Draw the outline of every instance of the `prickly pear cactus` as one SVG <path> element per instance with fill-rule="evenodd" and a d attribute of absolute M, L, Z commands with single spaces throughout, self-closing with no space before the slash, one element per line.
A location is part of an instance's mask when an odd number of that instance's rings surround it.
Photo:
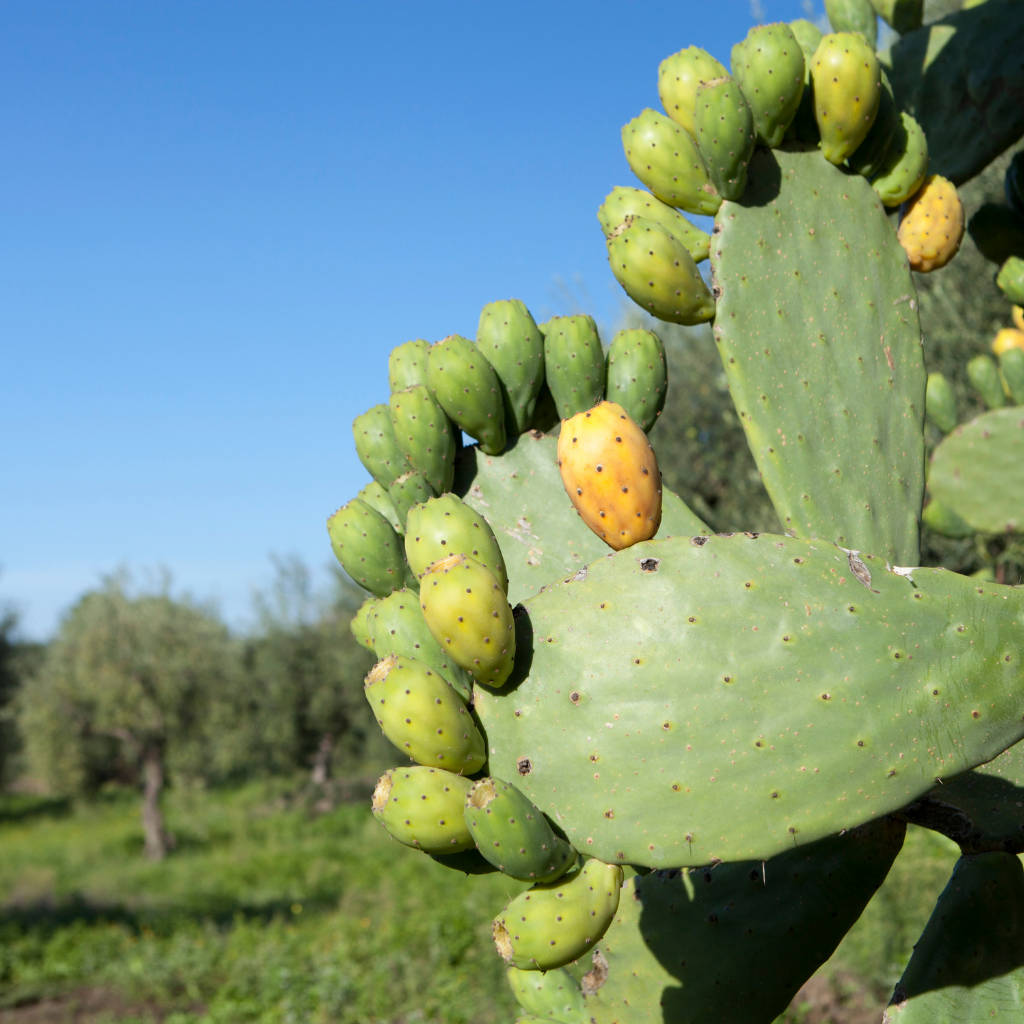
<path fill-rule="evenodd" d="M 937 272 L 956 255 L 964 225 L 956 188 L 1024 131 L 1023 5 L 1011 0 L 977 2 L 935 23 L 920 0 L 829 0 L 830 33 L 806 21 L 755 27 L 732 48 L 730 67 L 687 39 L 657 69 L 662 112 L 646 108 L 622 128 L 626 162 L 644 187 L 615 186 L 597 209 L 611 271 L 629 297 L 653 317 L 649 328 L 607 336 L 582 314 L 537 324 L 523 301 L 503 298 L 482 309 L 477 337 L 399 343 L 389 357 L 386 395 L 353 423 L 354 445 L 372 480 L 327 521 L 331 544 L 345 570 L 369 592 L 352 630 L 379 660 L 367 677 L 366 697 L 397 758 L 375 789 L 372 813 L 396 840 L 466 874 L 501 870 L 522 890 L 492 917 L 492 935 L 523 1020 L 578 1024 L 771 1023 L 857 919 L 899 854 L 908 822 L 955 840 L 963 855 L 893 993 L 885 1020 L 978 1023 L 1024 1008 L 1024 875 L 1024 586 L 993 571 L 976 578 L 921 564 L 921 527 L 984 543 L 1024 533 L 1024 286 L 1024 231 L 998 230 L 1019 217 L 1021 161 L 1011 162 L 1006 206 L 971 224 L 972 237 L 999 236 L 985 248 L 1014 319 L 964 370 L 989 411 L 961 425 L 951 381 L 930 369 L 917 314 L 916 272 Z M 737 416 L 785 533 L 716 535 L 666 487 L 647 434 L 664 407 L 667 382 L 658 322 L 710 323 Z M 878 15 L 897 33 L 887 53 L 876 53 Z M 715 218 L 710 235 L 686 214 Z"/>

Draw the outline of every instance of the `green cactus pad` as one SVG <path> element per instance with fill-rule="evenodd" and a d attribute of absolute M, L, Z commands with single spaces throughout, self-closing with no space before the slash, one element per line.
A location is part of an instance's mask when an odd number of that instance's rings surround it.
<path fill-rule="evenodd" d="M 565 419 L 594 406 L 603 398 L 605 383 L 605 354 L 595 321 L 588 315 L 577 314 L 569 316 L 556 316 L 540 325 L 544 339 L 544 352 L 546 377 L 559 417 Z"/>
<path fill-rule="evenodd" d="M 660 224 L 684 245 L 697 264 L 708 258 L 710 247 L 710 236 L 691 223 L 682 213 L 658 199 L 647 190 L 631 187 L 620 186 L 613 189 L 599 208 L 597 216 L 603 232 L 607 238 L 630 216 L 640 216 Z"/>
<path fill-rule="evenodd" d="M 437 495 L 450 489 L 453 475 L 457 441 L 453 424 L 425 384 L 417 384 L 391 394 L 389 401 L 390 413 L 397 442 L 412 467 L 423 474 Z"/>
<path fill-rule="evenodd" d="M 939 444 L 933 453 L 929 474 L 929 489 L 933 497 L 960 516 L 977 531 L 993 534 L 1024 531 L 1024 433 L 1024 407 L 1012 406 L 989 411 L 958 427 Z"/>
<path fill-rule="evenodd" d="M 430 345 L 425 339 L 414 339 L 398 346 L 390 352 L 388 363 L 389 392 L 395 392 L 418 384 L 427 385 L 427 364 Z"/>
<path fill-rule="evenodd" d="M 910 32 L 895 41 L 890 52 L 890 75 L 898 104 L 916 117 L 930 143 L 930 170 L 959 185 L 979 172 L 1024 133 L 1024 64 L 1019 57 L 1024 49 L 1024 5 L 1017 0 L 987 0 Z"/>
<path fill-rule="evenodd" d="M 530 598 L 517 622 L 523 655 L 503 694 L 479 694 L 474 706 L 489 741 L 489 770 L 513 781 L 582 851 L 605 860 L 661 867 L 766 857 L 893 812 L 946 778 L 990 759 L 1024 736 L 1021 700 L 1024 588 L 988 585 L 939 569 L 889 569 L 886 560 L 829 544 L 766 534 L 651 540 L 598 560 L 572 578 Z"/>
<path fill-rule="evenodd" d="M 813 152 L 758 151 L 751 165 L 751 184 L 741 203 L 725 202 L 717 218 L 711 259 L 718 298 L 714 329 L 732 397 L 762 478 L 785 528 L 882 554 L 904 565 L 918 562 L 917 519 L 922 504 L 924 457 L 923 428 L 925 380 L 916 294 L 904 255 L 877 196 L 865 180 L 832 167 Z"/>
<path fill-rule="evenodd" d="M 346 573 L 363 588 L 379 596 L 383 596 L 403 586 L 407 578 L 407 569 L 402 541 L 392 525 L 378 512 L 362 500 L 355 497 L 328 518 L 327 525 L 332 550 Z"/>
<path fill-rule="evenodd" d="M 459 457 L 454 491 L 489 522 L 501 548 L 509 579 L 508 598 L 513 605 L 538 592 L 545 584 L 571 575 L 609 550 L 577 515 L 567 495 L 557 465 L 555 437 L 527 434 L 520 436 L 514 446 L 499 457 L 488 457 L 474 448 L 464 449 Z M 660 537 L 708 532 L 704 524 L 679 497 L 663 487 Z"/>
<path fill-rule="evenodd" d="M 817 967 L 827 959 L 885 877 L 902 844 L 906 826 L 887 818 L 855 830 L 762 861 L 748 861 L 689 870 L 666 870 L 631 878 L 625 883 L 616 917 L 594 955 L 594 966 L 581 979 L 587 1018 L 595 1024 L 662 1024 L 714 1020 L 716 1024 L 745 1024 L 774 1021 Z"/>
<path fill-rule="evenodd" d="M 431 393 L 456 426 L 477 440 L 488 454 L 498 454 L 504 449 L 506 440 L 505 412 L 499 379 L 492 366 L 472 341 L 459 335 L 450 335 L 430 347 L 427 365 L 427 379 Z"/>
<path fill-rule="evenodd" d="M 667 364 L 664 344 L 655 332 L 640 328 L 619 330 L 613 338 L 608 350 L 605 398 L 621 406 L 643 430 L 650 431 L 662 411 L 667 395 Z"/>
<path fill-rule="evenodd" d="M 1024 869 L 1018 856 L 1002 851 L 961 857 L 945 890 L 941 896 L 886 1009 L 885 1020 L 894 1024 L 972 1024 L 994 1020 L 1007 1022 L 1024 1017 Z"/>

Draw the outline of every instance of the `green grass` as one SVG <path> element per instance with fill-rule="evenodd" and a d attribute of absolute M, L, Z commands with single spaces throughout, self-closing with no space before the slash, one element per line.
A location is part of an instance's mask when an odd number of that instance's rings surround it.
<path fill-rule="evenodd" d="M 489 936 L 490 920 L 521 886 L 496 874 L 467 878 L 389 840 L 361 802 L 318 817 L 295 807 L 282 783 L 254 783 L 233 791 L 170 793 L 167 821 L 179 844 L 168 860 L 154 865 L 142 857 L 137 804 L 132 794 L 115 794 L 83 807 L 0 798 L 0 1009 L 86 989 L 109 989 L 130 1005 L 173 1009 L 169 1023 L 254 1021 L 347 1024 L 511 1024 L 517 1013 Z M 882 1006 L 956 859 L 951 843 L 914 829 L 892 875 L 820 976 Z M 794 1024 L 810 1019 L 798 1000 L 784 1018 Z M 116 1020 L 152 1020 L 140 1011 L 137 1017 L 116 1016 Z"/>

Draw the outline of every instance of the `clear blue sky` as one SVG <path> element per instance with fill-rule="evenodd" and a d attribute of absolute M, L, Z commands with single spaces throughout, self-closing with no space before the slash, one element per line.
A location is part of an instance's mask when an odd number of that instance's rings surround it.
<path fill-rule="evenodd" d="M 807 16 L 804 0 L 685 2 L 358 3 L 179 0 L 172 2 L 5 0 L 0 58 L 0 355 L 0 602 L 19 609 L 23 636 L 45 639 L 75 599 L 118 566 L 170 569 L 178 589 L 217 603 L 230 624 L 245 628 L 253 589 L 270 582 L 270 554 L 296 554 L 319 571 L 331 562 L 324 519 L 369 480 L 354 453 L 350 422 L 370 405 L 387 400 L 386 362 L 391 347 L 411 338 L 475 333 L 479 311 L 488 301 L 518 296 L 539 319 L 584 310 L 611 328 L 624 299 L 607 266 L 595 210 L 612 186 L 635 183 L 621 150 L 619 127 L 646 106 L 657 107 L 657 62 L 693 43 L 723 59 L 753 23 Z"/>

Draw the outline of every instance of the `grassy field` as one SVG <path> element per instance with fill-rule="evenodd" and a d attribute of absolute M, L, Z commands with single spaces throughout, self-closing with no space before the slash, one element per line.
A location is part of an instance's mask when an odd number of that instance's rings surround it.
<path fill-rule="evenodd" d="M 395 843 L 375 824 L 363 802 L 318 815 L 296 807 L 283 783 L 255 783 L 225 792 L 175 791 L 168 800 L 168 820 L 179 846 L 164 863 L 150 864 L 142 856 L 136 803 L 130 794 L 114 794 L 84 807 L 0 797 L 0 1024 L 44 1024 L 49 1021 L 326 1022 L 341 1024 L 511 1024 L 517 1015 L 489 936 L 490 920 L 520 885 L 495 874 L 467 878 Z M 956 858 L 949 843 L 929 833 L 914 831 L 889 880 L 811 988 L 799 995 L 785 1019 L 792 1024 L 878 1020 L 885 999 Z"/>

